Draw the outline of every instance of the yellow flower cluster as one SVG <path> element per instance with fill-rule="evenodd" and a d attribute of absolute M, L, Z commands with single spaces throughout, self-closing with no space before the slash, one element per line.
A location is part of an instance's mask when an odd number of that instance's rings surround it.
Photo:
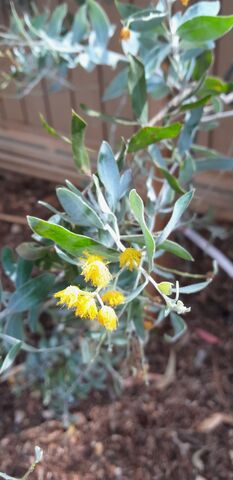
<path fill-rule="evenodd" d="M 126 248 L 120 255 L 119 260 L 120 258 L 120 264 L 121 268 L 125 267 L 129 269 L 131 272 L 134 268 L 138 268 L 140 264 L 141 258 L 141 252 L 133 248 Z"/>
<path fill-rule="evenodd" d="M 117 329 L 118 318 L 113 308 L 124 303 L 125 299 L 124 295 L 120 292 L 116 290 L 108 290 L 99 297 L 99 289 L 106 288 L 112 279 L 112 276 L 106 263 L 101 256 L 89 254 L 85 252 L 85 258 L 81 260 L 83 263 L 82 274 L 86 282 L 91 282 L 94 287 L 97 287 L 96 291 L 92 292 L 83 291 L 76 286 L 71 285 L 60 291 L 55 293 L 54 297 L 59 300 L 58 304 L 67 306 L 70 309 L 75 309 L 75 315 L 84 318 L 91 320 L 97 319 L 100 324 L 110 331 Z M 120 268 L 126 267 L 131 271 L 139 266 L 141 258 L 141 252 L 132 248 L 127 248 L 119 255 Z M 102 307 L 98 310 L 96 299 Z"/>
<path fill-rule="evenodd" d="M 93 285 L 97 287 L 104 288 L 108 285 L 112 278 L 111 274 L 106 264 L 100 256 L 92 255 L 85 253 L 85 259 L 83 259 L 84 263 L 82 274 L 84 277 L 86 282 L 90 281 Z"/>

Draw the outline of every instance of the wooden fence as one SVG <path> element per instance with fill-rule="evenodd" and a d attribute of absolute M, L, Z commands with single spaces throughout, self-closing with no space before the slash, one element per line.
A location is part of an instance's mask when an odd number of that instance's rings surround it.
<path fill-rule="evenodd" d="M 57 93 L 49 94 L 45 80 L 41 82 L 30 95 L 19 100 L 14 97 L 14 91 L 8 91 L 0 97 L 0 167 L 3 169 L 51 180 L 55 182 L 62 181 L 67 177 L 73 180 L 77 179 L 70 152 L 70 148 L 58 140 L 50 138 L 43 130 L 40 123 L 38 112 L 42 113 L 50 124 L 60 132 L 68 134 L 70 129 L 71 107 L 80 113 L 79 103 L 84 103 L 99 111 L 112 114 L 118 110 L 118 101 L 102 102 L 103 93 L 114 74 L 109 67 L 106 68 L 99 66 L 90 74 L 79 68 L 69 73 L 69 80 L 75 88 L 71 89 L 65 88 Z M 209 206 L 213 206 L 217 215 L 224 219 L 233 220 L 232 208 L 228 208 L 233 202 L 233 175 L 228 173 L 215 173 L 199 175 L 196 179 L 198 193 L 195 208 L 199 211 L 204 211 Z M 206 133 L 200 136 L 202 143 L 229 155 L 233 155 L 233 121 L 228 119 L 222 122 L 220 127 L 213 133 Z M 116 133 L 113 126 L 92 118 L 88 117 L 87 140 L 88 147 L 94 151 L 99 148 L 100 143 L 103 139 L 111 141 L 112 137 L 117 133 L 118 139 L 122 133 L 126 136 L 133 131 L 118 128 Z M 233 34 L 231 33 L 218 42 L 214 74 L 224 76 L 233 62 L 232 49 Z M 113 0 L 101 0 L 113 23 L 118 24 L 117 16 Z M 0 10 L 0 24 L 7 23 L 7 0 L 2 0 L 3 4 Z M 223 0 L 221 14 L 233 14 L 233 6 L 229 0 Z M 40 0 L 39 5 L 47 3 L 54 7 L 62 1 L 56 0 Z M 114 49 L 119 45 L 118 35 L 120 24 L 112 41 Z M 128 105 L 125 105 L 122 115 L 128 112 Z M 69 0 L 70 7 L 74 9 L 74 0 Z M 152 104 L 152 109 L 157 107 Z"/>

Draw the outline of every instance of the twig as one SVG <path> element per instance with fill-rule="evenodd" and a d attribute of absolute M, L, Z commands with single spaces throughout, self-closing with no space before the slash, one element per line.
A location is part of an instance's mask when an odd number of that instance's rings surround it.
<path fill-rule="evenodd" d="M 204 239 L 201 235 L 190 228 L 186 226 L 183 230 L 183 232 L 187 238 L 188 238 L 194 243 L 208 255 L 215 260 L 218 264 L 230 277 L 231 278 L 233 278 L 233 264 L 219 249 L 214 246 L 209 244 L 208 240 Z"/>
<path fill-rule="evenodd" d="M 204 116 L 201 120 L 201 123 L 206 123 L 212 121 L 218 120 L 231 117 L 233 116 L 233 110 L 228 110 L 230 111 L 216 113 L 216 114 Z"/>
<path fill-rule="evenodd" d="M 10 223 L 17 223 L 23 225 L 27 225 L 27 221 L 25 217 L 20 217 L 22 216 L 8 214 L 0 213 L 0 220 L 3 221 Z"/>

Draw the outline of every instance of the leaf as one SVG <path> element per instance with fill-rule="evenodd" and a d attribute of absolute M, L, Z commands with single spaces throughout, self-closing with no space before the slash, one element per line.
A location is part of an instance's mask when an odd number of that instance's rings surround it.
<path fill-rule="evenodd" d="M 32 261 L 26 260 L 22 258 L 19 258 L 17 265 L 16 278 L 16 286 L 17 288 L 26 282 L 29 278 L 32 272 L 33 266 L 34 265 Z"/>
<path fill-rule="evenodd" d="M 212 281 L 212 279 L 208 279 L 207 281 L 203 282 L 201 282 L 194 284 L 182 287 L 179 288 L 179 292 L 182 294 L 191 294 L 196 293 L 206 288 Z M 174 290 L 175 292 L 175 289 Z"/>
<path fill-rule="evenodd" d="M 135 57 L 129 54 L 128 86 L 129 93 L 131 100 L 132 108 L 135 115 L 137 119 L 143 123 L 146 123 L 148 119 L 148 112 L 147 93 L 145 75 L 144 67 L 142 63 Z"/>
<path fill-rule="evenodd" d="M 72 137 L 72 150 L 73 154 L 74 162 L 77 168 L 82 170 L 85 173 L 90 174 L 90 162 L 88 152 L 86 148 L 84 143 L 85 135 L 86 122 L 76 113 L 72 110 L 71 139 Z"/>
<path fill-rule="evenodd" d="M 233 158 L 226 157 L 222 156 L 224 157 L 206 158 L 197 159 L 195 160 L 196 172 L 210 171 L 213 170 L 229 171 L 233 170 Z"/>
<path fill-rule="evenodd" d="M 82 103 L 81 102 L 80 106 L 85 113 L 90 116 L 93 117 L 97 118 L 104 121 L 109 122 L 116 124 L 134 126 L 132 125 L 137 125 L 139 124 L 135 121 L 121 117 L 118 117 L 99 112 L 90 108 L 86 105 Z"/>
<path fill-rule="evenodd" d="M 64 3 L 56 7 L 52 14 L 51 19 L 48 26 L 47 33 L 50 37 L 57 37 L 61 32 L 63 22 L 65 17 L 67 13 L 68 7 L 66 3 Z"/>
<path fill-rule="evenodd" d="M 159 170 L 163 175 L 172 189 L 179 194 L 184 194 L 185 192 L 185 191 L 180 184 L 176 177 L 171 174 L 168 170 L 163 168 L 159 168 Z"/>
<path fill-rule="evenodd" d="M 113 79 L 106 89 L 105 90 L 103 97 L 103 101 L 108 101 L 106 100 L 114 99 L 122 95 L 127 92 L 127 88 L 128 72 L 127 68 L 122 69 L 117 75 L 115 75 Z"/>
<path fill-rule="evenodd" d="M 121 17 L 126 20 L 127 19 L 133 14 L 136 12 L 140 12 L 141 8 L 131 4 L 126 4 L 117 0 L 115 0 L 115 4 L 117 9 L 119 12 Z"/>
<path fill-rule="evenodd" d="M 165 240 L 164 242 L 157 246 L 157 250 L 164 250 L 177 256 L 185 260 L 192 261 L 194 261 L 194 259 L 190 253 L 183 247 L 177 243 L 170 240 Z"/>
<path fill-rule="evenodd" d="M 48 352 L 63 351 L 64 353 L 64 347 L 62 346 L 51 347 L 45 348 L 36 348 L 24 342 L 21 342 L 21 350 L 28 352 L 35 353 L 44 352 Z M 11 336 L 1 333 L 0 334 L 0 338 L 9 343 L 13 345 L 14 345 L 18 344 L 19 340 Z"/>
<path fill-rule="evenodd" d="M 24 325 L 24 321 L 23 317 L 22 312 L 20 313 L 15 313 L 11 315 L 8 315 L 6 323 L 4 330 L 4 333 L 11 336 L 11 335 L 15 337 L 15 338 L 19 340 L 23 340 L 25 336 Z M 3 310 L 2 315 L 4 318 L 4 312 Z"/>
<path fill-rule="evenodd" d="M 125 299 L 124 304 L 128 304 L 128 303 L 133 301 L 134 299 L 138 297 L 141 292 L 143 291 L 147 284 L 147 281 L 144 282 L 136 288 L 128 295 L 127 295 Z"/>
<path fill-rule="evenodd" d="M 153 267 L 153 258 L 155 250 L 155 243 L 154 239 L 145 222 L 144 213 L 144 206 L 143 202 L 141 198 L 138 194 L 135 189 L 131 190 L 131 191 L 129 195 L 129 199 L 131 210 L 136 220 L 140 226 L 142 230 L 144 237 L 147 253 L 148 262 L 149 266 L 149 270 L 151 271 Z"/>
<path fill-rule="evenodd" d="M 15 282 L 16 278 L 16 273 L 17 265 L 13 255 L 13 252 L 11 248 L 6 246 L 7 247 L 3 247 L 1 251 L 1 260 L 2 266 L 6 275 L 10 278 L 12 282 Z"/>
<path fill-rule="evenodd" d="M 42 258 L 49 252 L 50 248 L 51 247 L 40 246 L 39 244 L 32 242 L 23 242 L 23 243 L 19 245 L 16 249 L 16 251 L 20 257 L 21 257 L 26 260 L 37 260 Z"/>
<path fill-rule="evenodd" d="M 203 77 L 213 64 L 214 58 L 213 54 L 211 50 L 207 50 L 203 52 L 198 56 L 197 56 L 193 73 L 193 76 L 194 80 L 198 81 Z"/>
<path fill-rule="evenodd" d="M 92 0 L 88 0 L 87 2 L 89 18 L 90 18 L 91 26 L 96 35 L 96 39 L 99 45 L 103 48 L 107 45 L 109 37 L 109 32 L 110 24 L 107 16 L 105 12 L 101 6 L 96 1 Z"/>
<path fill-rule="evenodd" d="M 11 347 L 2 364 L 0 370 L 0 375 L 10 367 L 14 361 L 21 348 L 22 342 L 18 341 L 16 344 Z"/>
<path fill-rule="evenodd" d="M 171 217 L 164 229 L 158 237 L 156 244 L 157 245 L 159 245 L 164 242 L 170 234 L 176 227 L 181 217 L 187 208 L 191 201 L 194 193 L 194 190 L 190 190 L 190 191 L 186 193 L 178 199 L 175 203 Z"/>
<path fill-rule="evenodd" d="M 72 33 L 72 43 L 79 43 L 88 32 L 87 8 L 87 6 L 86 5 L 82 5 L 78 10 L 74 17 L 71 33 Z"/>
<path fill-rule="evenodd" d="M 114 155 L 110 146 L 107 142 L 103 141 L 101 145 L 98 157 L 97 168 L 98 174 L 101 181 L 104 186 L 109 198 L 111 208 L 115 209 L 115 208 L 120 197 L 120 176 L 117 164 Z"/>
<path fill-rule="evenodd" d="M 103 256 L 103 257 L 112 261 L 118 261 L 119 257 L 118 251 L 104 247 L 103 245 L 89 237 L 73 233 L 61 226 L 33 217 L 28 216 L 28 221 L 30 228 L 36 233 L 43 237 L 51 240 L 62 249 L 76 257 L 82 255 L 84 251 L 98 254 Z"/>
<path fill-rule="evenodd" d="M 199 16 L 207 15 L 210 16 L 214 16 L 218 15 L 220 8 L 220 1 L 216 1 L 210 0 L 212 1 L 200 1 L 186 9 L 186 10 L 181 20 L 182 22 L 183 23 L 192 18 Z"/>
<path fill-rule="evenodd" d="M 105 228 L 100 218 L 94 210 L 85 202 L 84 198 L 77 194 L 64 187 L 57 188 L 57 196 L 62 206 L 74 224 L 81 226 L 85 226 L 99 228 Z"/>
<path fill-rule="evenodd" d="M 35 462 L 36 464 L 42 461 L 43 457 L 43 451 L 39 446 L 35 446 Z"/>
<path fill-rule="evenodd" d="M 209 76 L 207 77 L 206 77 L 204 82 L 200 89 L 199 88 L 198 94 L 213 95 L 227 94 L 233 91 L 233 82 L 224 82 L 221 78 L 214 76 Z"/>
<path fill-rule="evenodd" d="M 187 326 L 185 322 L 181 316 L 173 312 L 171 312 L 170 315 L 172 325 L 174 330 L 174 334 L 173 336 L 166 334 L 164 335 L 164 339 L 169 343 L 174 343 L 184 334 L 187 329 Z"/>
<path fill-rule="evenodd" d="M 176 123 L 171 125 L 163 127 L 144 127 L 142 128 L 132 136 L 129 142 L 128 148 L 128 152 L 131 153 L 143 149 L 152 144 L 161 140 L 176 137 L 179 133 L 182 127 L 181 123 Z"/>
<path fill-rule="evenodd" d="M 119 195 L 120 193 L 120 198 L 124 197 L 128 191 L 132 182 L 132 171 L 131 169 L 127 169 L 122 175 L 120 178 L 120 190 Z"/>
<path fill-rule="evenodd" d="M 206 96 L 196 101 L 184 104 L 181 106 L 180 111 L 185 112 L 185 111 L 195 109 L 205 105 L 210 101 L 211 97 L 211 95 L 206 95 Z"/>
<path fill-rule="evenodd" d="M 11 295 L 10 300 L 6 309 L 3 313 L 5 317 L 5 315 L 27 311 L 36 305 L 45 300 L 52 288 L 54 281 L 54 275 L 48 273 L 44 273 L 28 281 L 22 285 Z"/>
<path fill-rule="evenodd" d="M 145 9 L 140 9 L 140 11 L 133 13 L 127 20 L 127 25 L 131 30 L 136 31 L 142 32 L 144 31 L 148 32 L 148 30 L 154 30 L 163 20 L 166 15 L 165 13 L 160 12 L 155 8 L 150 8 L 152 7 Z"/>
<path fill-rule="evenodd" d="M 185 123 L 182 129 L 177 145 L 179 151 L 181 155 L 187 153 L 189 149 L 192 144 L 193 139 L 198 127 L 202 117 L 203 111 L 203 107 L 199 107 L 190 111 L 188 119 Z"/>
<path fill-rule="evenodd" d="M 200 44 L 206 42 L 217 39 L 221 37 L 231 30 L 233 26 L 233 15 L 231 16 L 221 16 L 217 17 L 205 16 L 199 16 L 191 19 L 180 25 L 177 32 L 181 39 L 187 42 Z"/>

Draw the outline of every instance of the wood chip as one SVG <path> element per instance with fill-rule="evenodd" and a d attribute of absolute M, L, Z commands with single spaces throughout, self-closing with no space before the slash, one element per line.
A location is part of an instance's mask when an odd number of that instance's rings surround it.
<path fill-rule="evenodd" d="M 220 425 L 223 423 L 230 425 L 233 425 L 233 415 L 221 413 L 222 412 L 216 412 L 208 417 L 204 420 L 198 425 L 197 429 L 199 432 L 206 433 L 210 432 L 215 429 Z"/>

